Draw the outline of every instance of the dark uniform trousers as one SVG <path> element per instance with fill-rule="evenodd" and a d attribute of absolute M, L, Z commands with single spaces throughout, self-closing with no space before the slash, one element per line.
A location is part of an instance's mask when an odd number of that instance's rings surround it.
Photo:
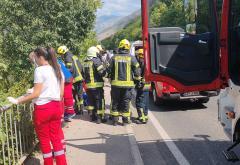
<path fill-rule="evenodd" d="M 113 117 L 119 117 L 117 116 L 122 115 L 122 120 L 126 122 L 130 120 L 130 103 L 132 96 L 132 88 L 125 88 L 113 87 L 112 85 L 111 92 L 112 103 L 111 108 L 111 113 Z"/>
<path fill-rule="evenodd" d="M 88 103 L 87 109 L 88 109 L 90 113 L 92 111 L 93 118 L 98 116 L 96 115 L 99 115 L 102 119 L 104 118 L 105 108 L 104 91 L 102 87 L 98 88 L 93 88 L 87 89 Z"/>
<path fill-rule="evenodd" d="M 146 122 L 147 119 L 148 121 L 148 117 L 149 101 L 149 90 L 144 90 L 141 88 L 137 88 L 136 93 L 136 105 L 138 116 L 140 120 Z"/>
<path fill-rule="evenodd" d="M 73 85 L 74 88 L 73 91 L 75 103 L 75 110 L 77 114 L 79 111 L 83 111 L 83 82 L 81 81 L 77 81 L 79 82 L 75 82 Z"/>

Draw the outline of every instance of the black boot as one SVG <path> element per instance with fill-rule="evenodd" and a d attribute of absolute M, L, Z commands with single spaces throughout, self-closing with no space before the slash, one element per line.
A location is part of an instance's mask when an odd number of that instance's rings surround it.
<path fill-rule="evenodd" d="M 101 115 L 97 115 L 96 118 L 97 116 L 97 124 L 101 124 Z"/>
<path fill-rule="evenodd" d="M 84 106 L 85 105 L 81 104 L 79 110 L 79 114 L 82 115 L 83 115 Z"/>
<path fill-rule="evenodd" d="M 89 111 L 90 113 L 91 121 L 96 121 L 97 120 L 97 116 L 96 113 L 92 112 L 94 111 Z"/>
<path fill-rule="evenodd" d="M 122 125 L 125 126 L 126 126 L 126 125 L 131 123 L 130 119 L 126 117 L 122 117 L 122 123 L 123 121 Z"/>
<path fill-rule="evenodd" d="M 118 122 L 118 117 L 113 117 L 113 125 L 116 126 L 117 126 Z"/>

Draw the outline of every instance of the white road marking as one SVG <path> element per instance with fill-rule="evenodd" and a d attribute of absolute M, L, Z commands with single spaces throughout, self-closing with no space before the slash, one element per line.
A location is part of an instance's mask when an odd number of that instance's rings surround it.
<path fill-rule="evenodd" d="M 136 138 L 135 138 L 133 130 L 132 125 L 131 126 L 130 124 L 126 126 L 126 128 L 128 135 L 129 140 L 131 149 L 131 153 L 133 157 L 134 161 L 134 165 L 144 165 L 139 149 L 136 141 Z"/>
<path fill-rule="evenodd" d="M 175 158 L 180 165 L 190 165 L 190 164 L 178 148 L 164 129 L 160 124 L 153 114 L 151 113 L 153 112 L 149 111 L 149 115 L 148 115 L 153 125 L 156 129 L 158 133 L 162 138 L 165 143 Z"/>

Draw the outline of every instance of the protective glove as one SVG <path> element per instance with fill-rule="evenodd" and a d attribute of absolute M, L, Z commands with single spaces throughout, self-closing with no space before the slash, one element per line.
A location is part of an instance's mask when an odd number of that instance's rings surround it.
<path fill-rule="evenodd" d="M 142 81 L 138 81 L 136 84 L 136 88 L 140 89 L 144 87 L 144 82 Z"/>
<path fill-rule="evenodd" d="M 32 94 L 33 92 L 33 88 L 27 90 L 27 94 Z"/>
<path fill-rule="evenodd" d="M 7 97 L 8 101 L 12 103 L 13 104 L 18 104 L 19 103 L 18 100 L 12 97 Z"/>

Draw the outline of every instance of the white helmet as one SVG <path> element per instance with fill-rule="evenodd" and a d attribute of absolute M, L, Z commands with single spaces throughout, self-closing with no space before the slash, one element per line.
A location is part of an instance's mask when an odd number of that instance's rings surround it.
<path fill-rule="evenodd" d="M 97 53 L 100 51 L 94 46 L 90 47 L 87 51 L 87 56 L 90 57 L 97 57 Z"/>

